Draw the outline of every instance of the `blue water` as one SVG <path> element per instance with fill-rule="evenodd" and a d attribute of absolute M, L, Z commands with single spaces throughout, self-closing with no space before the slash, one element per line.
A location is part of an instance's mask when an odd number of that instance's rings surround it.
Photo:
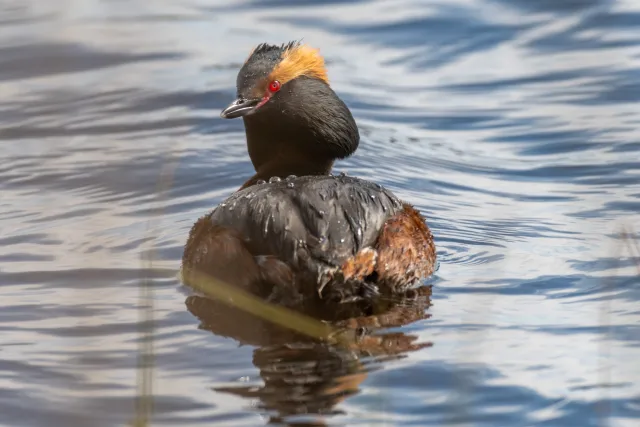
<path fill-rule="evenodd" d="M 634 0 L 260 1 L 31 1 L 0 2 L 0 426 L 120 426 L 134 419 L 142 306 L 141 284 L 150 283 L 154 333 L 153 425 L 182 426 L 335 425 L 398 426 L 636 426 L 640 424 L 640 253 L 633 254 L 620 233 L 625 229 L 640 240 L 640 3 Z M 354 157 L 338 163 L 335 170 L 377 181 L 423 211 L 436 237 L 440 263 L 430 299 L 401 310 L 401 321 L 384 323 L 350 350 L 307 342 L 268 323 L 193 295 L 176 280 L 183 246 L 192 223 L 237 188 L 253 173 L 245 151 L 242 121 L 221 120 L 218 112 L 233 98 L 236 72 L 252 47 L 261 42 L 279 43 L 302 38 L 325 54 L 332 86 L 350 107 L 361 129 L 362 145 Z"/>

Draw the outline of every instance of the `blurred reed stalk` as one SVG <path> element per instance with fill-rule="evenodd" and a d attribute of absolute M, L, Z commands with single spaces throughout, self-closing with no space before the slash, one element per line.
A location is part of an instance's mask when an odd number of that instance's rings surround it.
<path fill-rule="evenodd" d="M 318 340 L 326 341 L 332 344 L 346 344 L 346 337 L 327 324 L 315 319 L 290 309 L 267 302 L 263 299 L 230 284 L 216 279 L 205 274 L 190 272 L 190 286 L 210 297 L 268 321 L 277 325 L 297 332 Z"/>
<path fill-rule="evenodd" d="M 143 277 L 139 287 L 139 329 L 139 346 L 137 358 L 136 380 L 137 384 L 137 393 L 135 403 L 135 417 L 131 425 L 138 427 L 144 427 L 149 426 L 153 411 L 153 384 L 155 356 L 153 339 L 155 326 L 154 317 L 153 280 L 150 276 L 153 269 L 153 261 L 156 254 L 155 246 L 157 238 L 160 234 L 160 230 L 154 230 L 154 224 L 158 225 L 163 214 L 165 203 L 172 185 L 178 160 L 172 151 L 170 161 L 166 163 L 161 171 L 156 190 L 156 207 L 148 223 L 146 232 L 148 248 L 143 248 L 141 256 Z"/>
<path fill-rule="evenodd" d="M 606 325 L 606 329 L 604 337 L 600 342 L 599 359 L 599 369 L 600 376 L 599 381 L 601 385 L 607 385 L 612 383 L 612 361 L 610 349 L 607 340 L 610 335 L 611 323 L 610 319 L 611 309 L 611 295 L 614 290 L 620 261 L 624 256 L 623 252 L 625 248 L 628 250 L 630 259 L 636 259 L 636 268 L 638 272 L 638 276 L 640 279 L 640 246 L 635 238 L 635 233 L 631 226 L 622 225 L 617 235 L 615 246 L 612 253 L 613 272 L 604 283 L 604 287 L 603 291 L 605 295 L 599 314 L 599 324 L 602 326 Z M 598 424 L 602 427 L 610 425 L 611 408 L 610 399 L 603 399 L 597 406 Z"/>
<path fill-rule="evenodd" d="M 636 234 L 632 227 L 623 226 L 621 234 L 622 239 L 626 246 L 632 259 L 636 258 L 636 268 L 638 272 L 638 276 L 640 276 L 640 245 L 636 237 L 635 238 Z"/>

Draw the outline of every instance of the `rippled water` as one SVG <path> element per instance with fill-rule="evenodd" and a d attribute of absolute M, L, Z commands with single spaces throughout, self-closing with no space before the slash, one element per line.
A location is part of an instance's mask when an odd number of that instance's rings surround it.
<path fill-rule="evenodd" d="M 154 425 L 264 425 L 270 423 L 356 425 L 598 426 L 636 426 L 640 421 L 640 256 L 631 256 L 619 234 L 623 226 L 640 229 L 640 3 L 634 0 L 507 0 L 300 2 L 289 0 L 216 2 L 203 0 L 153 1 L 33 1 L 0 2 L 0 227 L 0 424 L 8 426 L 122 425 L 134 418 L 141 312 L 140 285 L 151 279 L 154 322 Z M 262 40 L 277 43 L 302 38 L 326 55 L 332 85 L 352 110 L 364 137 L 358 153 L 335 168 L 383 184 L 424 211 L 436 236 L 441 264 L 431 293 L 414 306 L 376 321 L 385 327 L 350 350 L 317 344 L 209 300 L 192 295 L 175 279 L 190 224 L 240 186 L 253 171 L 245 153 L 242 121 L 224 121 L 217 114 L 234 96 L 235 73 L 251 48 Z"/>

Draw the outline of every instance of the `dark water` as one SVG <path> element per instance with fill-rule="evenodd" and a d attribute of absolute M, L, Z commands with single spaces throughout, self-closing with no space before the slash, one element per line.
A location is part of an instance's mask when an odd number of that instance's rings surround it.
<path fill-rule="evenodd" d="M 634 0 L 302 1 L 43 1 L 0 1 L 0 378 L 0 424 L 4 426 L 120 426 L 134 418 L 137 355 L 140 347 L 140 285 L 151 279 L 155 334 L 154 425 L 258 426 L 272 423 L 386 426 L 396 425 L 563 426 L 640 425 L 640 283 L 636 263 L 618 233 L 624 225 L 640 231 L 640 3 Z M 326 55 L 332 85 L 352 109 L 364 137 L 357 155 L 336 165 L 338 170 L 380 182 L 424 211 L 435 234 L 441 263 L 432 292 L 411 306 L 396 308 L 367 324 L 385 327 L 346 349 L 317 344 L 188 292 L 176 279 L 182 250 L 191 223 L 235 189 L 253 172 L 245 152 L 242 122 L 218 119 L 219 110 L 233 98 L 236 71 L 254 44 L 302 38 Z"/>

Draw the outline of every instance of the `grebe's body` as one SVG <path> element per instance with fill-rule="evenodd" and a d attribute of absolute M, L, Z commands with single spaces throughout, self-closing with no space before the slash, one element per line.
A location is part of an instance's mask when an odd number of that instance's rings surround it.
<path fill-rule="evenodd" d="M 307 297 L 345 301 L 385 293 L 403 292 L 419 280 L 433 273 L 436 257 L 432 235 L 419 212 L 377 184 L 356 178 L 329 175 L 334 160 L 352 155 L 359 143 L 358 129 L 348 109 L 329 87 L 321 58 L 316 52 L 298 44 L 289 44 L 281 47 L 261 45 L 251 55 L 238 76 L 238 100 L 221 113 L 224 118 L 244 117 L 249 153 L 257 173 L 211 213 L 199 219 L 191 230 L 183 258 L 183 274 L 188 283 L 192 272 L 200 272 L 235 284 L 262 295 L 285 301 Z"/>

